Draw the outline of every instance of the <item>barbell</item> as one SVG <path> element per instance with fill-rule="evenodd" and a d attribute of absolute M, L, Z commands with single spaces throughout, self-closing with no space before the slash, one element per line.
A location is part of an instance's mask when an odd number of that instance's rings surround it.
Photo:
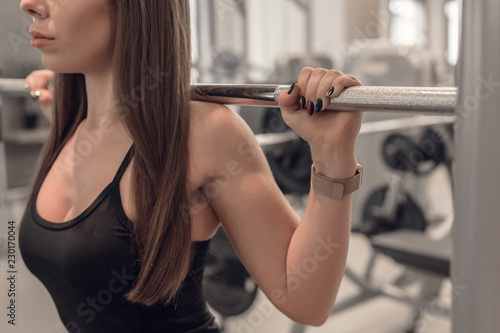
<path fill-rule="evenodd" d="M 347 88 L 338 96 L 330 99 L 330 104 L 325 110 L 350 111 L 389 112 L 400 112 L 431 115 L 454 116 L 458 95 L 458 89 L 450 87 L 401 87 L 379 86 L 356 86 Z M 193 84 L 192 87 L 195 99 L 230 105 L 236 105 L 270 107 L 277 107 L 279 94 L 290 89 L 290 85 L 272 85 L 250 84 L 243 85 L 207 84 Z"/>
<path fill-rule="evenodd" d="M 384 112 L 398 112 L 444 116 L 447 115 L 454 116 L 457 102 L 458 88 L 448 87 L 405 87 L 371 86 L 356 86 L 345 89 L 339 96 L 332 98 L 326 110 L 349 111 Z M 256 84 L 192 84 L 193 99 L 232 105 L 267 107 L 278 107 L 278 95 L 290 88 L 289 85 Z M 22 95 L 27 93 L 23 79 L 0 79 L 0 94 L 13 95 Z"/>
<path fill-rule="evenodd" d="M 12 79 L 0 78 L 0 94 L 7 95 L 15 95 L 13 96 L 21 95 L 25 95 L 28 93 L 24 86 L 25 84 L 25 80 L 23 79 Z"/>

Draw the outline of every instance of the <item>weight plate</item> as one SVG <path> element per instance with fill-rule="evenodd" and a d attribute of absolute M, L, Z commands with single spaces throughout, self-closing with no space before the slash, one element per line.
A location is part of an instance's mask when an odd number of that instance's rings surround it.
<path fill-rule="evenodd" d="M 303 140 L 300 137 L 282 150 L 276 151 L 266 153 L 267 160 L 273 173 L 275 179 L 281 190 L 285 193 L 308 193 L 310 189 L 310 172 L 312 161 L 310 155 L 310 149 L 308 143 Z M 262 127 L 264 133 L 281 133 L 291 130 L 282 119 L 280 108 L 271 108 L 265 110 Z"/>
<path fill-rule="evenodd" d="M 420 208 L 408 193 L 400 193 L 397 198 L 398 202 L 396 206 L 396 211 L 393 219 L 383 218 L 376 213 L 378 208 L 382 207 L 388 188 L 385 186 L 374 191 L 367 199 L 363 209 L 363 219 L 358 230 L 369 236 L 380 233 L 398 229 L 412 229 L 422 231 L 426 229 L 427 223 L 424 214 Z"/>

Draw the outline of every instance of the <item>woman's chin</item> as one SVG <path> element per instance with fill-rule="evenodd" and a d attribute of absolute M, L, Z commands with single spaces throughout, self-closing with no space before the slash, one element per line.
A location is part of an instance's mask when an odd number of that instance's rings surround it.
<path fill-rule="evenodd" d="M 79 73 L 78 69 L 73 66 L 67 65 L 61 62 L 50 58 L 50 56 L 42 55 L 42 62 L 45 68 L 52 71 L 56 73 L 72 74 Z"/>

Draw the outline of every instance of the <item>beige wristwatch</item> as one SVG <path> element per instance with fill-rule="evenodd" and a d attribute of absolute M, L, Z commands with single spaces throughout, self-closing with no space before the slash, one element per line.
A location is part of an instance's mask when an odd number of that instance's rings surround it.
<path fill-rule="evenodd" d="M 359 164 L 357 164 L 355 176 L 347 179 L 332 179 L 316 173 L 313 164 L 311 167 L 311 184 L 314 191 L 320 194 L 325 196 L 336 200 L 340 200 L 346 195 L 355 191 L 360 188 L 362 181 L 362 166 Z"/>

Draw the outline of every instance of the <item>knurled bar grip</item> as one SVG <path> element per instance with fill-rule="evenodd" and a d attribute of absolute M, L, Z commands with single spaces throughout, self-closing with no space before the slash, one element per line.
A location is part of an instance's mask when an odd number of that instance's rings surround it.
<path fill-rule="evenodd" d="M 350 111 L 391 112 L 402 112 L 435 115 L 454 115 L 458 92 L 457 88 L 429 87 L 401 87 L 357 86 L 346 88 L 337 98 L 332 98 L 327 110 Z M 290 87 L 285 85 L 232 85 L 210 84 L 193 84 L 193 91 L 197 99 L 231 105 L 241 105 L 271 107 L 278 105 L 278 95 Z"/>

